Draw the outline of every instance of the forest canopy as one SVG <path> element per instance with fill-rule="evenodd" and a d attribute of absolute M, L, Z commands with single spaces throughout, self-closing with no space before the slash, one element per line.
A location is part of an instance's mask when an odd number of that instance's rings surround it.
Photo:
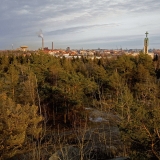
<path fill-rule="evenodd" d="M 20 55 L 8 54 L 0 54 L 0 135 L 0 154 L 2 159 L 6 157 L 11 157 L 19 152 L 19 149 L 24 147 L 30 141 L 30 137 L 37 139 L 39 138 L 43 129 L 43 121 L 47 119 L 47 125 L 51 125 L 54 129 L 59 123 L 63 126 L 73 127 L 86 117 L 85 108 L 90 107 L 95 108 L 107 112 L 111 111 L 120 116 L 122 121 L 119 124 L 119 128 L 122 134 L 122 138 L 129 149 L 129 155 L 136 157 L 156 158 L 160 160 L 160 98 L 159 94 L 160 90 L 159 80 L 157 76 L 159 72 L 159 61 L 154 61 L 147 55 L 142 53 L 135 57 L 127 55 L 123 55 L 114 59 L 110 59 L 104 58 L 91 60 L 84 57 L 75 59 L 57 58 L 41 52 L 37 54 L 33 53 L 29 55 L 19 54 Z M 76 115 L 76 118 L 71 115 Z"/>

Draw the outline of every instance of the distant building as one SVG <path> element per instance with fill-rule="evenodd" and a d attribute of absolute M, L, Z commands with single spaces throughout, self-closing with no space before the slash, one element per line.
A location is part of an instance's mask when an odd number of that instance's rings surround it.
<path fill-rule="evenodd" d="M 70 47 L 68 47 L 67 46 L 66 51 L 70 51 Z"/>
<path fill-rule="evenodd" d="M 48 47 L 44 47 L 43 51 L 44 50 L 45 51 L 49 51 Z"/>
<path fill-rule="evenodd" d="M 23 51 L 27 51 L 28 47 L 29 46 L 20 46 L 20 50 Z"/>
<path fill-rule="evenodd" d="M 149 33 L 148 32 L 144 33 L 146 34 L 146 38 L 144 40 L 144 53 L 147 54 L 148 54 L 148 52 L 149 40 L 147 36 Z"/>

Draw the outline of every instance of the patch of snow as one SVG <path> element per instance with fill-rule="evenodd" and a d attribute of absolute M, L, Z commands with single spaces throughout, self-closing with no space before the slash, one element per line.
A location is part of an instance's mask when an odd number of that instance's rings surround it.
<path fill-rule="evenodd" d="M 93 122 L 102 122 L 107 121 L 107 120 L 101 117 L 97 117 L 95 118 L 89 117 L 89 120 Z"/>
<path fill-rule="evenodd" d="M 84 109 L 88 110 L 92 110 L 92 108 L 87 107 Z"/>

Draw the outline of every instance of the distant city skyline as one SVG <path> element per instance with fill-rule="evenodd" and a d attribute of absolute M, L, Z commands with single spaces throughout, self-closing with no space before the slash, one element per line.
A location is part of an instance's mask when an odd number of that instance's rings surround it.
<path fill-rule="evenodd" d="M 44 47 L 52 48 L 52 41 L 54 48 L 58 49 L 70 47 L 72 49 L 95 49 L 99 48 L 106 49 L 143 49 L 145 34 L 146 31 L 150 32 L 148 36 L 149 40 L 149 49 L 160 49 L 160 1 L 154 0 L 144 0 L 146 1 L 132 0 L 127 1 L 125 0 L 81 0 L 77 1 L 71 0 L 34 0 L 30 1 L 22 0 L 1 0 L 0 11 L 0 50 L 9 49 L 16 49 L 23 45 L 27 45 L 31 49 L 37 49 L 42 47 L 42 41 L 37 33 L 42 30 L 44 41 Z"/>

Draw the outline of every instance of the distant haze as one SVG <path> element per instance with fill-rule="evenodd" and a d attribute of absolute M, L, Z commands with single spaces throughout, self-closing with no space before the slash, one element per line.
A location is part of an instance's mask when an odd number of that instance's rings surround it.
<path fill-rule="evenodd" d="M 160 0 L 75 0 L 24 0 L 1 0 L 0 11 L 0 50 L 5 49 L 15 49 L 22 45 L 27 45 L 31 49 L 36 49 L 41 48 L 41 39 L 36 35 L 39 30 L 43 30 L 44 42 L 44 47 L 52 48 L 52 41 L 54 44 L 54 48 L 60 48 L 64 49 L 68 47 L 72 49 L 94 49 L 101 48 L 112 49 L 123 48 L 142 49 L 146 31 L 149 31 L 149 48 L 160 48 Z"/>

